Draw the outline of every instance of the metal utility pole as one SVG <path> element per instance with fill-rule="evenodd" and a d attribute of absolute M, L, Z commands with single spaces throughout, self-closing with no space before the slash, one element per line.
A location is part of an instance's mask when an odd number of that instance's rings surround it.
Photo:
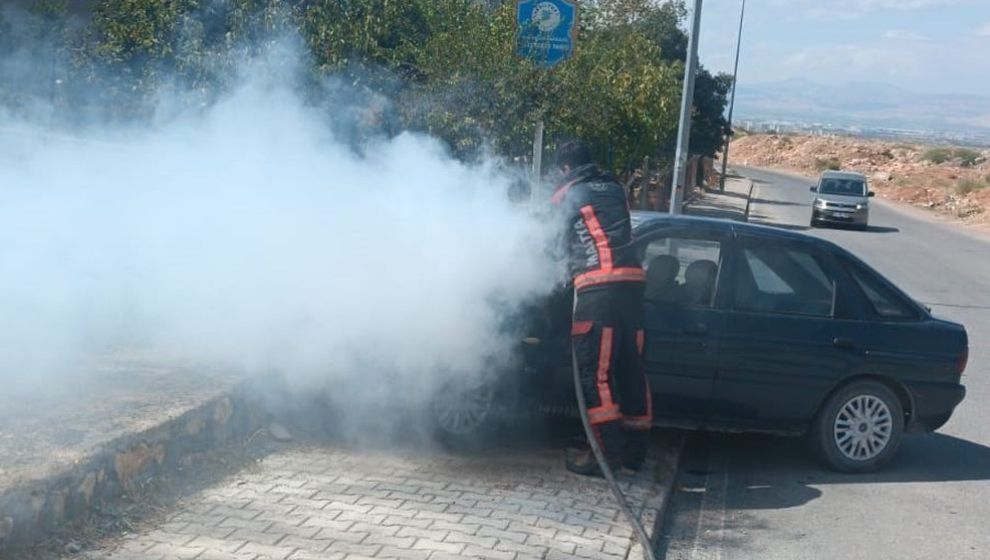
<path fill-rule="evenodd" d="M 732 136 L 732 119 L 737 80 L 739 59 L 746 0 L 742 0 L 735 56 L 733 75 L 728 114 L 727 120 L 728 124 L 728 133 L 726 137 L 722 159 L 722 168 L 720 178 L 720 191 L 724 192 L 725 188 L 725 180 L 729 148 L 729 144 Z"/>
<path fill-rule="evenodd" d="M 686 165 L 688 157 L 689 143 L 694 90 L 698 60 L 697 55 L 702 5 L 702 0 L 694 0 L 694 6 L 692 12 L 692 27 L 689 39 L 683 84 L 678 138 L 675 156 L 675 165 L 672 181 L 669 214 L 680 214 L 680 193 L 679 188 L 684 186 L 686 178 Z"/>
<path fill-rule="evenodd" d="M 532 165 L 532 171 L 533 191 L 535 194 L 536 188 L 540 181 L 542 168 L 543 143 L 544 139 L 544 122 L 541 118 L 537 123 L 534 133 Z"/>

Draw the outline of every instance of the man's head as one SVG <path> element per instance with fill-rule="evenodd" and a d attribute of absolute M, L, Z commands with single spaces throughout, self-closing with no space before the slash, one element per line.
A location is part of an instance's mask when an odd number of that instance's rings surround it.
<path fill-rule="evenodd" d="M 555 165 L 566 174 L 575 168 L 584 165 L 593 163 L 591 152 L 587 145 L 578 140 L 566 140 L 559 145 L 555 154 Z"/>

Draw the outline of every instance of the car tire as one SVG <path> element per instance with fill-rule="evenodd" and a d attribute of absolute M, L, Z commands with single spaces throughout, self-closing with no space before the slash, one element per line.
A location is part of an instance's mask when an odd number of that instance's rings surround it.
<path fill-rule="evenodd" d="M 500 393 L 498 385 L 494 380 L 448 380 L 430 401 L 429 414 L 437 440 L 445 447 L 456 449 L 474 448 L 494 434 L 500 419 Z"/>
<path fill-rule="evenodd" d="M 904 417 L 902 403 L 889 387 L 879 382 L 865 380 L 855 382 L 841 389 L 829 398 L 816 418 L 812 435 L 812 442 L 823 461 L 833 470 L 850 473 L 863 473 L 877 470 L 890 460 L 896 453 L 902 439 L 904 428 Z"/>

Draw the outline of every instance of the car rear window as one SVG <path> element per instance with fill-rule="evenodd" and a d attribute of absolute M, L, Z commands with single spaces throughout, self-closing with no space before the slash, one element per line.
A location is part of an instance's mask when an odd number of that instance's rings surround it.
<path fill-rule="evenodd" d="M 671 237 L 652 240 L 646 247 L 644 258 L 644 266 L 647 276 L 645 299 L 653 302 L 708 307 L 713 305 L 721 255 L 721 245 L 718 241 L 706 239 Z"/>
<path fill-rule="evenodd" d="M 914 319 L 918 317 L 918 312 L 897 294 L 882 282 L 873 274 L 857 264 L 847 260 L 842 259 L 848 271 L 863 294 L 869 301 L 876 315 L 886 319 Z"/>
<path fill-rule="evenodd" d="M 810 251 L 773 244 L 742 248 L 742 264 L 737 281 L 734 306 L 737 310 L 769 313 L 792 314 L 826 317 L 833 315 L 835 288 L 835 283 Z"/>

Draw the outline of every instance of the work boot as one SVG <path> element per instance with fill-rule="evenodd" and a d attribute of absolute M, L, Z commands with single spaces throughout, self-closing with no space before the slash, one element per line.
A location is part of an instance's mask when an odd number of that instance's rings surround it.
<path fill-rule="evenodd" d="M 642 469 L 645 462 L 645 453 L 633 454 L 627 453 L 623 460 L 623 467 L 637 473 Z"/>
<path fill-rule="evenodd" d="M 646 459 L 649 436 L 648 432 L 627 432 L 625 435 L 625 440 L 623 448 L 623 466 L 628 469 L 637 472 L 642 469 Z"/>
<path fill-rule="evenodd" d="M 567 449 L 565 466 L 568 471 L 581 475 L 602 478 L 604 477 L 594 453 L 589 446 L 585 449 Z M 621 466 L 621 462 L 609 460 L 609 466 L 615 474 Z"/>

